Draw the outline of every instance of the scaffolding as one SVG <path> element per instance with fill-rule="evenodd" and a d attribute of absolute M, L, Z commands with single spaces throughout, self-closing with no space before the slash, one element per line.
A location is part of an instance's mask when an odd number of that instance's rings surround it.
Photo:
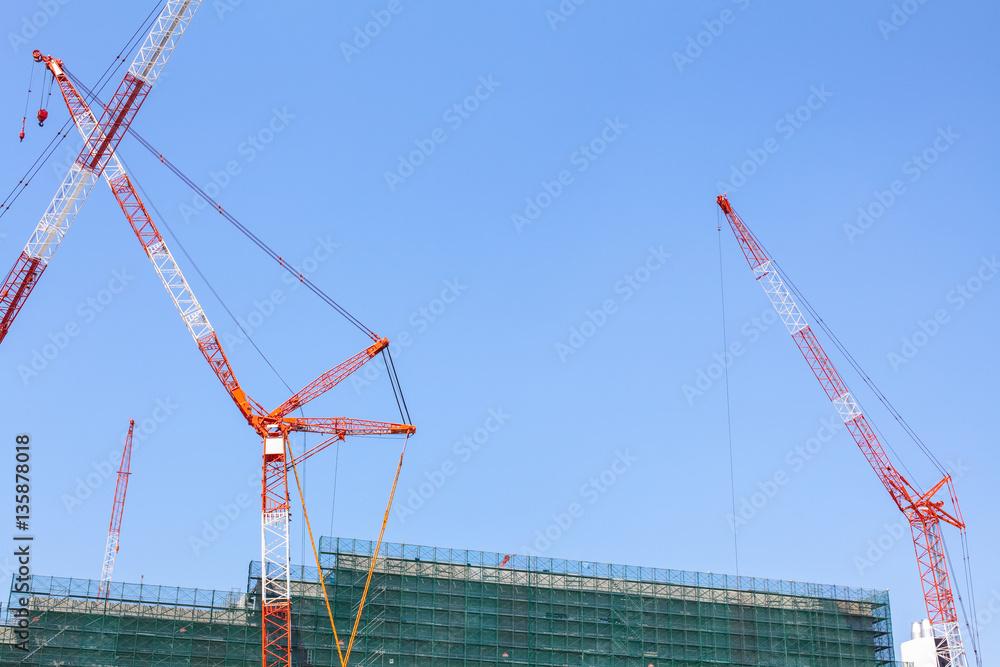
<path fill-rule="evenodd" d="M 383 543 L 351 660 L 352 667 L 569 667 L 698 667 L 716 665 L 795 667 L 893 666 L 888 592 L 775 580 L 514 555 L 505 563 L 503 554 Z M 176 665 L 243 667 L 260 664 L 260 563 L 250 564 L 245 590 L 221 591 L 116 583 L 99 595 L 99 581 L 34 577 L 30 596 L 12 592 L 0 637 L 0 665 L 72 665 L 82 667 Z M 339 665 L 316 568 L 294 567 L 292 573 L 293 664 L 304 667 Z M 368 541 L 325 537 L 320 540 L 321 563 L 340 637 L 344 646 L 361 596 L 375 544 Z M 15 610 L 27 602 L 29 625 L 27 642 L 17 647 Z"/>

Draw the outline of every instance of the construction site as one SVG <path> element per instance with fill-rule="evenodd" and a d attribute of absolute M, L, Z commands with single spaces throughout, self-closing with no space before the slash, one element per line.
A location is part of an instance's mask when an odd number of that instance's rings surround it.
<path fill-rule="evenodd" d="M 720 664 L 753 665 L 893 665 L 888 592 L 700 573 L 384 543 L 368 595 L 367 612 L 354 653 L 357 666 L 414 665 L 422 666 Z M 31 607 L 36 640 L 22 657 L 6 641 L 0 654 L 6 665 L 206 665 L 247 666 L 259 664 L 261 584 L 259 561 L 250 565 L 246 590 L 217 591 L 112 583 L 106 596 L 100 594 L 101 581 L 36 577 Z M 315 566 L 292 568 L 291 654 L 295 665 L 335 665 L 339 660 Z M 363 593 L 375 543 L 367 541 L 322 538 L 320 560 L 333 615 L 339 627 L 349 627 Z"/>
<path fill-rule="evenodd" d="M 0 665 L 114 667 L 118 666 L 360 667 L 982 667 L 981 630 L 991 629 L 992 601 L 977 608 L 968 524 L 959 503 L 959 486 L 974 498 L 969 516 L 985 517 L 980 491 L 956 462 L 963 441 L 939 455 L 938 432 L 924 439 L 927 416 L 938 408 L 910 407 L 907 419 L 881 386 L 910 386 L 922 398 L 918 373 L 897 377 L 861 365 L 873 356 L 866 350 L 855 357 L 732 204 L 748 199 L 755 229 L 769 228 L 767 195 L 754 197 L 740 189 L 779 150 L 774 138 L 747 152 L 734 176 L 694 210 L 714 206 L 703 254 L 714 261 L 718 236 L 718 272 L 695 276 L 720 321 L 722 353 L 680 391 L 693 418 L 676 440 L 657 436 L 683 419 L 676 390 L 672 399 L 652 398 L 654 416 L 641 408 L 659 382 L 664 358 L 703 358 L 668 344 L 634 366 L 617 366 L 643 342 L 598 349 L 639 306 L 625 304 L 660 294 L 652 274 L 677 261 L 662 246 L 555 327 L 557 363 L 522 384 L 542 387 L 516 395 L 558 425 L 536 437 L 500 408 L 456 439 L 460 419 L 450 409 L 481 386 L 411 381 L 410 348 L 469 288 L 457 278 L 408 318 L 394 337 L 382 336 L 394 323 L 392 299 L 412 286 L 404 270 L 359 292 L 350 291 L 366 275 L 407 258 L 438 270 L 428 251 L 388 241 L 377 251 L 354 251 L 345 272 L 333 281 L 320 277 L 318 252 L 294 262 L 285 248 L 296 237 L 296 218 L 268 223 L 262 200 L 321 208 L 352 197 L 352 186 L 265 194 L 261 185 L 229 187 L 297 116 L 279 108 L 209 183 L 181 167 L 187 143 L 156 145 L 132 125 L 182 38 L 206 13 L 201 0 L 159 0 L 100 77 L 77 75 L 72 53 L 34 47 L 17 61 L 32 70 L 17 143 L 33 154 L 48 142 L 0 204 L 0 219 L 34 182 L 28 202 L 49 201 L 39 220 L 21 201 L 15 215 L 33 221 L 29 238 L 0 287 L 0 349 L 18 387 L 3 399 L 17 414 L 10 414 L 12 506 L 10 593 L 0 611 Z M 130 252 L 144 261 L 142 279 L 115 272 L 117 282 L 77 306 L 78 316 L 49 334 L 74 275 L 41 279 L 93 190 L 129 233 Z M 514 85 L 503 76 L 479 75 L 471 93 L 441 115 L 449 130 L 414 129 L 416 147 L 385 173 L 390 194 L 410 188 Z M 597 135 L 568 160 L 577 169 L 542 178 L 541 188 L 509 217 L 519 235 L 550 233 L 542 216 L 614 145 L 632 138 L 619 116 L 606 116 Z M 348 65 L 379 50 L 378 40 L 419 10 L 395 0 L 369 14 L 339 50 Z M 199 388 L 185 397 L 186 413 L 171 423 L 173 407 L 162 418 L 125 420 L 121 406 L 159 382 Z M 430 367 L 478 365 L 473 350 L 501 368 L 521 356 L 540 364 L 517 345 L 462 348 L 452 339 L 414 364 L 426 376 Z M 98 315 L 143 292 L 140 314 L 150 337 L 127 333 L 101 343 L 106 354 L 145 355 L 126 364 L 82 350 L 89 334 L 130 320 Z M 920 321 L 891 370 L 914 358 L 992 277 L 987 260 L 959 291 L 963 304 Z M 709 39 L 698 34 L 675 58 L 678 73 L 695 64 L 747 6 L 702 21 Z M 146 185 L 168 179 L 189 198 L 163 216 L 122 156 L 142 151 Z M 255 290 L 262 266 L 235 268 L 250 255 L 276 273 L 284 285 L 239 317 L 225 299 Z M 53 197 L 33 199 L 43 169 L 68 137 L 70 160 Z M 776 126 L 786 142 L 833 96 L 814 85 L 806 103 Z M 87 443 L 128 422 L 109 462 L 94 463 L 79 477 Z M 793 426 L 788 414 L 815 409 L 828 435 L 787 450 L 773 441 L 813 432 L 809 421 Z M 92 535 L 99 510 L 105 546 L 100 578 L 57 575 L 89 571 L 93 545 L 79 546 L 76 535 Z M 542 13 L 544 27 L 564 36 L 583 0 L 566 1 Z M 475 540 L 509 542 L 509 554 L 393 541 Z M 748 571 L 814 573 L 822 580 L 847 578 L 876 586 L 821 584 L 746 575 Z M 256 15 L 235 15 L 239 2 L 216 0 L 217 29 Z M 617 255 L 612 241 L 628 233 L 598 238 L 588 250 L 600 259 L 585 274 Z M 562 316 L 561 302 L 534 303 L 523 285 L 511 301 Z M 733 574 L 661 568 L 676 558 L 718 569 L 720 563 Z M 389 419 L 326 416 L 328 409 L 370 410 Z M 106 38 L 117 45 L 132 29 L 122 21 L 108 22 Z M 307 299 L 313 306 L 267 321 L 284 303 Z M 831 290 L 849 308 L 875 310 L 858 295 Z M 233 496 L 231 481 L 249 469 L 252 492 Z M 935 163 L 957 136 L 949 129 L 933 142 Z M 893 182 L 876 220 L 907 191 Z M 315 378 L 296 391 L 277 368 Z M 597 562 L 597 556 L 633 555 L 643 566 Z M 600 370 L 583 370 L 585 354 L 609 355 Z M 211 216 L 211 226 L 170 226 L 193 215 Z M 122 375 L 155 368 L 139 390 Z M 717 327 L 683 333 L 692 344 L 716 335 Z M 358 237 L 382 236 L 384 221 L 369 222 Z M 549 259 L 539 275 L 569 271 L 560 259 Z M 347 225 L 335 212 L 313 231 Z M 75 235 L 109 236 L 113 221 Z M 217 240 L 232 232 L 248 255 Z M 74 401 L 91 407 L 82 430 Z M 180 319 L 160 324 L 169 300 Z M 612 464 L 598 438 L 613 435 Z M 168 299 L 145 296 L 157 279 Z M 365 540 L 336 536 L 366 526 Z M 318 236 L 326 257 L 340 246 Z M 215 328 L 224 310 L 236 327 Z M 195 346 L 169 337 L 186 329 Z M 183 97 L 187 89 L 171 82 L 167 93 Z M 726 321 L 756 312 L 741 328 Z M 506 460 L 486 459 L 504 443 Z M 329 136 L 339 136 L 349 126 L 337 121 Z M 304 138 L 298 149 L 330 139 Z M 321 308 L 331 321 L 307 318 Z M 212 43 L 200 35 L 200 58 Z"/>

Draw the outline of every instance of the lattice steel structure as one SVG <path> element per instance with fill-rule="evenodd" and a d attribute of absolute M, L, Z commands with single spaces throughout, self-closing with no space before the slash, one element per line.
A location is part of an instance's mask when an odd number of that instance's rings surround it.
<path fill-rule="evenodd" d="M 471 667 L 530 666 L 645 667 L 729 665 L 834 667 L 894 665 L 887 592 L 773 580 L 521 556 L 505 561 L 502 554 L 384 543 L 350 664 L 362 667 Z M 29 605 L 31 625 L 27 652 L 13 647 L 13 628 L 0 626 L 0 664 L 104 666 L 177 665 L 244 667 L 260 664 L 260 563 L 251 563 L 246 590 L 229 592 L 113 583 L 106 597 L 98 596 L 98 581 L 35 577 Z M 315 568 L 292 568 L 292 664 L 302 666 L 339 664 Z M 368 541 L 322 538 L 321 561 L 341 639 L 346 639 L 375 545 Z M 18 596 L 12 594 L 10 604 L 18 607 Z"/>

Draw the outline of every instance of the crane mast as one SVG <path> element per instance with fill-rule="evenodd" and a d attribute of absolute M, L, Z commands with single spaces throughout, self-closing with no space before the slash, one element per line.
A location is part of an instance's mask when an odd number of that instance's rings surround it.
<path fill-rule="evenodd" d="M 109 587 L 113 574 L 115 560 L 119 547 L 119 539 L 124 506 L 130 472 L 130 464 L 134 425 L 134 420 L 130 419 L 120 467 L 118 471 L 117 480 L 108 537 L 102 570 L 98 598 L 107 596 L 109 592 Z"/>
<path fill-rule="evenodd" d="M 815 335 L 771 260 L 743 221 L 734 211 L 725 195 L 720 195 L 717 200 L 753 272 L 796 344 L 864 455 L 899 509 L 904 514 L 911 528 L 928 617 L 938 638 L 937 647 L 940 663 L 946 667 L 966 667 L 967 663 L 948 571 L 940 525 L 942 521 L 965 531 L 965 527 L 951 478 L 947 475 L 928 492 L 921 493 L 895 468 L 855 399 Z M 953 511 L 945 511 L 943 502 L 932 499 L 945 486 L 948 490 Z"/>
<path fill-rule="evenodd" d="M 84 145 L 0 289 L 0 343 L 4 339 L 14 320 L 37 283 L 89 194 L 92 186 L 103 171 L 202 0 L 168 0 L 113 97 L 100 119 L 93 118 L 82 98 L 66 99 L 73 120 L 84 136 Z M 58 80 L 57 70 L 65 78 L 58 60 L 50 68 Z"/>

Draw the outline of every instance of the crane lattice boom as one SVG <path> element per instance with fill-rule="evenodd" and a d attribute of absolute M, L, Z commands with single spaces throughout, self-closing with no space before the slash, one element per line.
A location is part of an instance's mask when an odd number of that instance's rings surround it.
<path fill-rule="evenodd" d="M 717 202 L 727 219 L 754 274 L 818 380 L 873 469 L 899 509 L 905 516 L 911 528 L 928 616 L 937 635 L 943 639 L 938 648 L 945 667 L 965 667 L 967 663 L 959 627 L 959 621 L 950 582 L 940 528 L 941 521 L 965 530 L 951 478 L 947 475 L 927 493 L 920 493 L 893 465 L 858 404 L 815 335 L 771 260 L 740 217 L 734 212 L 726 196 L 719 195 Z M 943 502 L 932 500 L 937 492 L 947 485 L 954 513 L 946 512 Z"/>
<path fill-rule="evenodd" d="M 0 287 L 0 343 L 4 339 L 12 324 L 76 217 L 97 179 L 102 173 L 202 0 L 168 0 L 110 103 L 98 121 L 79 95 L 67 97 L 61 80 L 66 78 L 60 60 L 45 63 L 60 83 L 70 114 L 84 138 L 84 146 L 36 227 L 20 256 Z M 36 60 L 40 60 L 40 54 L 35 51 Z"/>
<path fill-rule="evenodd" d="M 113 575 L 115 560 L 119 547 L 121 525 L 130 471 L 130 464 L 134 425 L 134 420 L 130 420 L 117 480 L 108 537 L 100 582 L 98 597 L 106 596 L 109 592 L 109 585 Z"/>

